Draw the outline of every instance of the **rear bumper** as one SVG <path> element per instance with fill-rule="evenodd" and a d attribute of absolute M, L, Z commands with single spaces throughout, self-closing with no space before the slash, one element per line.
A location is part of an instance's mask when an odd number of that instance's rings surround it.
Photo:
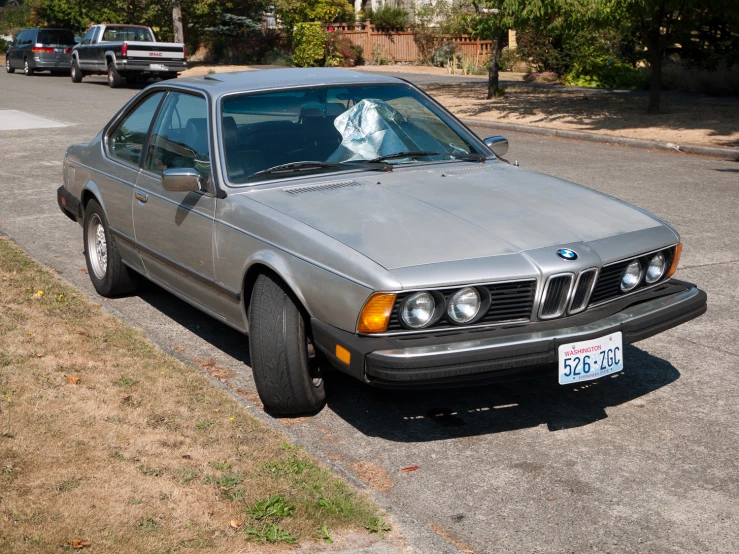
<path fill-rule="evenodd" d="M 119 71 L 138 71 L 152 73 L 168 73 L 181 72 L 187 70 L 187 62 L 184 60 L 160 60 L 154 58 L 141 60 L 133 59 L 129 59 L 117 60 L 116 66 Z M 153 64 L 164 67 L 165 69 L 152 70 L 149 66 Z"/>
<path fill-rule="evenodd" d="M 33 58 L 32 67 L 33 69 L 46 70 L 44 69 L 53 70 L 70 70 L 71 64 L 71 55 L 65 55 L 63 58 L 51 60 L 37 59 Z"/>
<path fill-rule="evenodd" d="M 462 332 L 456 335 L 433 337 L 418 346 L 411 345 L 411 340 L 363 337 L 342 331 L 318 321 L 312 320 L 315 343 L 329 358 L 336 367 L 374 385 L 388 387 L 417 386 L 427 384 L 439 385 L 461 381 L 495 380 L 540 373 L 543 367 L 557 362 L 557 352 L 561 344 L 595 338 L 621 331 L 625 345 L 642 340 L 702 315 L 707 309 L 707 295 L 690 283 L 671 281 L 657 297 L 654 292 L 647 298 L 640 299 L 622 309 L 612 305 L 609 313 L 600 308 L 583 312 L 583 317 L 575 316 L 560 320 L 553 326 L 553 322 L 528 324 L 512 329 L 499 328 L 483 333 Z M 351 352 L 351 363 L 346 365 L 334 356 L 337 343 Z M 605 316 L 593 319 L 593 315 Z"/>
<path fill-rule="evenodd" d="M 81 205 L 80 201 L 69 192 L 64 186 L 60 186 L 57 190 L 57 199 L 58 205 L 62 212 L 73 221 L 77 222 L 82 219 Z"/>

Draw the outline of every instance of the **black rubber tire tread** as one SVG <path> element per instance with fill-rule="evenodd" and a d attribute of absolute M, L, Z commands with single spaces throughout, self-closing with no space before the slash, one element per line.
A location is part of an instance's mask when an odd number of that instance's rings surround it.
<path fill-rule="evenodd" d="M 7 52 L 6 55 L 6 72 L 11 74 L 15 72 L 15 69 L 11 66 L 9 57 L 8 59 L 7 56 Z"/>
<path fill-rule="evenodd" d="M 324 407 L 326 397 L 324 383 L 315 386 L 310 375 L 306 335 L 306 323 L 289 290 L 283 283 L 269 275 L 263 274 L 257 278 L 253 289 L 249 310 L 250 333 L 249 338 L 251 361 L 256 387 L 266 412 L 275 415 L 293 416 L 316 413 Z"/>
<path fill-rule="evenodd" d="M 96 200 L 90 200 L 84 211 L 83 236 L 84 252 L 89 276 L 97 292 L 104 297 L 113 297 L 133 293 L 137 288 L 140 281 L 140 275 L 126 266 L 123 262 L 117 247 L 116 239 L 112 234 L 103 209 Z M 104 279 L 97 279 L 90 260 L 90 255 L 87 249 L 88 239 L 88 222 L 92 214 L 97 214 L 103 224 L 108 252 L 106 272 Z"/>
<path fill-rule="evenodd" d="M 29 76 L 33 76 L 34 74 L 34 70 L 30 65 L 30 64 L 27 59 L 24 59 L 24 75 Z"/>
<path fill-rule="evenodd" d="M 124 77 L 120 74 L 114 64 L 110 63 L 108 66 L 108 83 L 111 88 L 119 88 L 124 85 L 125 81 Z"/>
<path fill-rule="evenodd" d="M 72 66 L 70 70 L 70 74 L 72 82 L 76 83 L 80 83 L 83 79 L 84 75 L 80 67 L 77 59 L 75 58 L 72 63 Z"/>

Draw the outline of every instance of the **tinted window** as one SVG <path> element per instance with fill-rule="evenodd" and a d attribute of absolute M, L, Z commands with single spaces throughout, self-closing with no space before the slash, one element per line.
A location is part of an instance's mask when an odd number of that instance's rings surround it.
<path fill-rule="evenodd" d="M 209 138 L 206 101 L 203 97 L 173 92 L 167 97 L 153 130 L 149 145 L 149 153 L 145 168 L 160 175 L 164 169 L 175 168 L 196 168 L 206 179 L 210 174 Z"/>
<path fill-rule="evenodd" d="M 81 44 L 87 44 L 91 43 L 94 35 L 97 29 L 97 27 L 92 27 L 84 36 L 81 41 Z"/>
<path fill-rule="evenodd" d="M 18 36 L 16 40 L 16 45 L 18 46 L 22 46 L 27 42 L 31 43 L 30 42 L 30 31 L 22 31 Z"/>
<path fill-rule="evenodd" d="M 455 159 L 454 155 L 479 153 L 471 139 L 452 127 L 425 96 L 404 85 L 350 85 L 229 96 L 222 101 L 222 129 L 227 173 L 232 183 L 249 183 L 259 179 L 272 179 L 276 175 L 268 174 L 250 176 L 259 171 L 283 164 L 302 161 L 317 161 L 339 164 L 343 162 L 362 161 L 403 152 L 430 152 L 438 154 L 414 158 L 394 158 L 387 162 L 404 164 Z M 319 169 L 325 171 L 336 171 L 336 167 Z M 346 169 L 355 169 L 347 164 Z"/>
<path fill-rule="evenodd" d="M 72 32 L 63 30 L 41 30 L 38 35 L 37 42 L 46 45 L 68 45 L 66 46 L 74 45 L 74 36 Z"/>
<path fill-rule="evenodd" d="M 152 42 L 153 40 L 148 29 L 146 28 L 127 26 L 107 26 L 102 37 L 102 41 L 116 42 L 123 41 L 129 41 Z"/>
<path fill-rule="evenodd" d="M 158 92 L 148 97 L 123 119 L 109 136 L 109 151 L 112 156 L 135 165 L 139 164 L 144 143 L 151 123 L 157 108 L 164 94 L 163 92 Z"/>

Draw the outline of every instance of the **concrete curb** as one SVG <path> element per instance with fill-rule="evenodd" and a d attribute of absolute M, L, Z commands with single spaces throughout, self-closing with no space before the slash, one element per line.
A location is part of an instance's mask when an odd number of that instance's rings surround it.
<path fill-rule="evenodd" d="M 465 125 L 533 134 L 594 142 L 615 144 L 632 147 L 694 154 L 698 155 L 716 157 L 733 161 L 739 161 L 739 148 L 710 147 L 690 144 L 665 143 L 656 141 L 615 136 L 594 133 L 547 128 L 527 125 L 496 122 L 472 118 L 460 119 Z"/>
<path fill-rule="evenodd" d="M 99 304 L 102 309 L 125 324 L 141 333 L 161 350 L 186 365 L 197 370 L 215 387 L 227 393 L 256 420 L 285 435 L 294 443 L 312 455 L 331 470 L 334 474 L 343 478 L 356 488 L 366 493 L 377 505 L 388 513 L 400 529 L 400 533 L 413 550 L 420 554 L 431 552 L 438 554 L 459 554 L 461 550 L 403 511 L 394 501 L 371 488 L 348 470 L 326 456 L 323 452 L 314 449 L 300 437 L 298 433 L 280 423 L 278 419 L 271 416 L 239 394 L 227 385 L 214 377 L 202 367 L 175 351 L 149 331 L 120 311 L 105 298 L 92 295 L 67 279 L 63 272 L 57 271 L 45 256 L 34 248 L 24 244 L 0 226 L 0 235 L 7 238 L 34 260 L 55 273 L 59 278 L 83 295 L 93 304 Z M 402 554 L 386 544 L 380 542 L 371 547 L 345 551 L 344 554 Z M 332 551 L 332 554 L 342 554 L 342 551 Z"/>

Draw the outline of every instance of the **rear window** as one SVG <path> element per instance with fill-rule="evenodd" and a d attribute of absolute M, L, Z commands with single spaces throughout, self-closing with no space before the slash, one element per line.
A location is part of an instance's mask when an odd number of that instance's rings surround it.
<path fill-rule="evenodd" d="M 37 42 L 42 44 L 55 45 L 65 45 L 70 46 L 75 44 L 73 33 L 71 31 L 59 30 L 41 30 L 38 35 Z"/>
<path fill-rule="evenodd" d="M 153 38 L 147 28 L 128 26 L 107 26 L 104 32 L 101 41 L 112 42 L 132 41 L 145 42 L 153 42 Z"/>

